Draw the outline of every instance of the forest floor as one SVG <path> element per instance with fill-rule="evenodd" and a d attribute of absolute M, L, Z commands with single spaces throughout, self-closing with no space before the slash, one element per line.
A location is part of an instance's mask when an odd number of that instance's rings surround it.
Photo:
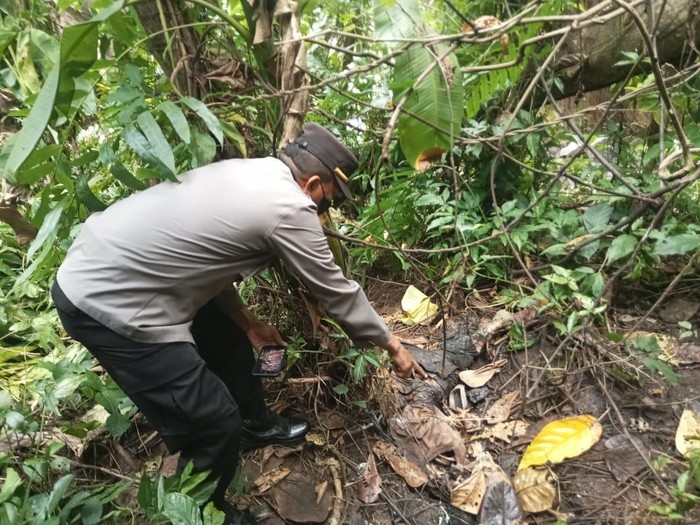
<path fill-rule="evenodd" d="M 400 301 L 406 286 L 377 281 L 367 293 L 392 328 L 408 343 L 428 372 L 431 379 L 400 381 L 382 369 L 369 369 L 374 378 L 362 380 L 346 397 L 366 401 L 366 408 L 338 402 L 332 370 L 303 371 L 267 382 L 268 403 L 275 409 L 310 419 L 313 431 L 305 443 L 294 448 L 270 447 L 243 453 L 241 474 L 231 492 L 233 502 L 252 511 L 261 524 L 307 523 L 392 524 L 560 523 L 577 524 L 668 524 L 669 518 L 651 510 L 651 505 L 678 502 L 671 493 L 688 462 L 676 451 L 675 436 L 682 411 L 700 398 L 700 338 L 678 327 L 678 320 L 698 321 L 696 297 L 670 296 L 658 311 L 647 315 L 658 295 L 639 296 L 607 312 L 607 330 L 587 328 L 562 345 L 549 320 L 525 311 L 511 315 L 494 306 L 488 291 L 465 299 L 463 312 L 435 325 L 407 327 L 400 322 Z M 556 499 L 550 511 L 518 514 L 508 490 L 488 495 L 491 478 L 480 489 L 467 481 L 485 456 L 501 468 L 509 485 L 526 447 L 548 422 L 585 414 L 595 417 L 604 429 L 598 443 L 581 455 L 549 468 Z M 145 423 L 137 438 L 123 440 L 111 454 L 114 468 L 128 474 L 143 464 L 169 474 L 174 468 L 174 458 L 165 455 Z M 679 377 L 669 380 L 642 364 L 648 357 L 604 335 L 613 332 L 630 338 L 653 335 L 660 344 L 662 362 L 671 363 Z M 459 372 L 496 363 L 498 371 L 483 387 L 452 390 L 460 383 Z M 480 499 L 487 488 L 480 515 L 468 513 L 450 505 L 451 495 L 469 486 L 468 500 Z M 532 343 L 520 351 L 508 350 L 510 323 L 522 325 Z M 700 512 L 690 509 L 679 523 L 700 523 Z M 443 346 L 448 350 L 443 363 Z"/>

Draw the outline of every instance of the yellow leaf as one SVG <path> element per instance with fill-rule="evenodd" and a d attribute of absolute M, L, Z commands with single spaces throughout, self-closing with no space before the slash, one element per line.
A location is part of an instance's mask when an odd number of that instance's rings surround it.
<path fill-rule="evenodd" d="M 547 424 L 529 445 L 521 460 L 518 470 L 524 469 L 530 466 L 544 465 L 548 463 L 558 464 L 566 459 L 576 457 L 588 450 L 599 440 L 602 433 L 602 427 L 595 417 L 587 415 L 567 418 Z"/>
<path fill-rule="evenodd" d="M 424 322 L 436 315 L 438 307 L 435 303 L 431 302 L 429 297 L 424 294 L 411 284 L 406 291 L 401 301 L 401 306 L 406 315 L 401 319 L 404 324 L 410 326 Z"/>
<path fill-rule="evenodd" d="M 692 450 L 700 448 L 700 419 L 694 411 L 689 409 L 685 409 L 680 419 L 676 434 L 675 440 L 676 448 L 684 457 L 688 457 Z"/>
<path fill-rule="evenodd" d="M 554 505 L 556 498 L 556 490 L 551 481 L 551 476 L 548 470 L 544 469 L 527 468 L 516 472 L 513 478 L 513 486 L 524 511 L 533 513 L 542 512 L 551 509 Z"/>
<path fill-rule="evenodd" d="M 305 437 L 306 441 L 314 444 L 320 446 L 324 446 L 326 445 L 326 441 L 324 437 L 319 433 L 308 433 Z"/>

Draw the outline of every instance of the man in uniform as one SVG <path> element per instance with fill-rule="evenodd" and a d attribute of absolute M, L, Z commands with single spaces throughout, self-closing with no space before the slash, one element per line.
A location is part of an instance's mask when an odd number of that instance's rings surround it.
<path fill-rule="evenodd" d="M 294 444 L 302 441 L 310 426 L 305 420 L 283 417 L 266 409 L 260 379 L 251 375 L 255 351 L 266 345 L 286 345 L 277 329 L 260 321 L 245 306 L 231 283 L 244 280 L 279 259 L 294 269 L 330 316 L 339 322 L 357 345 L 375 344 L 387 350 L 400 377 L 426 374 L 370 305 L 359 284 L 346 278 L 336 265 L 317 216 L 326 211 L 335 195 L 352 196 L 346 180 L 358 166 L 356 158 L 333 134 L 317 124 L 307 124 L 299 137 L 275 158 L 225 160 L 186 172 L 175 182 L 163 182 L 111 205 L 106 211 L 89 216 L 60 267 L 52 293 L 61 321 L 69 335 L 84 344 L 159 432 L 171 452 L 180 451 L 179 470 L 192 460 L 196 471 L 209 470 L 218 483 L 212 501 L 227 513 L 227 524 L 244 522 L 223 498 L 237 466 L 239 449 L 274 444 Z"/>

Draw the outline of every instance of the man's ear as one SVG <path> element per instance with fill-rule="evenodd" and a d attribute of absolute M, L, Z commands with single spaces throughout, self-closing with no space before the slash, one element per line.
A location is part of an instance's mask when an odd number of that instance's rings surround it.
<path fill-rule="evenodd" d="M 303 189 L 309 193 L 313 192 L 321 183 L 321 179 L 319 175 L 313 174 L 306 178 L 302 186 Z"/>

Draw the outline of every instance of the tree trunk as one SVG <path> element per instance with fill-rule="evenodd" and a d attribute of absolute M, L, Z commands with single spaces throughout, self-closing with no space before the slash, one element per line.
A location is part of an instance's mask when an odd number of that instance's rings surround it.
<path fill-rule="evenodd" d="M 148 48 L 171 81 L 175 90 L 181 94 L 200 98 L 204 95 L 202 87 L 196 80 L 202 79 L 206 72 L 201 70 L 201 61 L 198 60 L 199 44 L 197 36 L 191 27 L 182 27 L 186 22 L 178 0 L 152 0 L 133 4 L 138 16 L 145 30 L 151 37 L 148 41 Z"/>
<path fill-rule="evenodd" d="M 559 88 L 552 86 L 552 92 L 555 98 L 559 99 L 609 86 L 626 78 L 633 65 L 614 65 L 625 58 L 622 51 L 636 52 L 643 56 L 649 56 L 641 32 L 630 13 L 622 11 L 616 16 L 599 24 L 595 24 L 575 31 L 568 37 L 563 49 L 556 59 L 554 71 L 563 84 Z M 700 0 L 651 0 L 651 3 L 644 3 L 635 9 L 644 23 L 647 32 L 654 35 L 660 64 L 668 63 L 678 67 L 685 66 L 695 59 L 700 41 Z M 536 103 L 544 100 L 545 94 L 537 91 L 533 97 Z M 636 66 L 639 73 L 650 70 L 647 65 Z M 619 9 L 619 4 L 614 3 L 609 11 Z M 649 4 L 653 5 L 653 16 L 648 10 Z"/>

